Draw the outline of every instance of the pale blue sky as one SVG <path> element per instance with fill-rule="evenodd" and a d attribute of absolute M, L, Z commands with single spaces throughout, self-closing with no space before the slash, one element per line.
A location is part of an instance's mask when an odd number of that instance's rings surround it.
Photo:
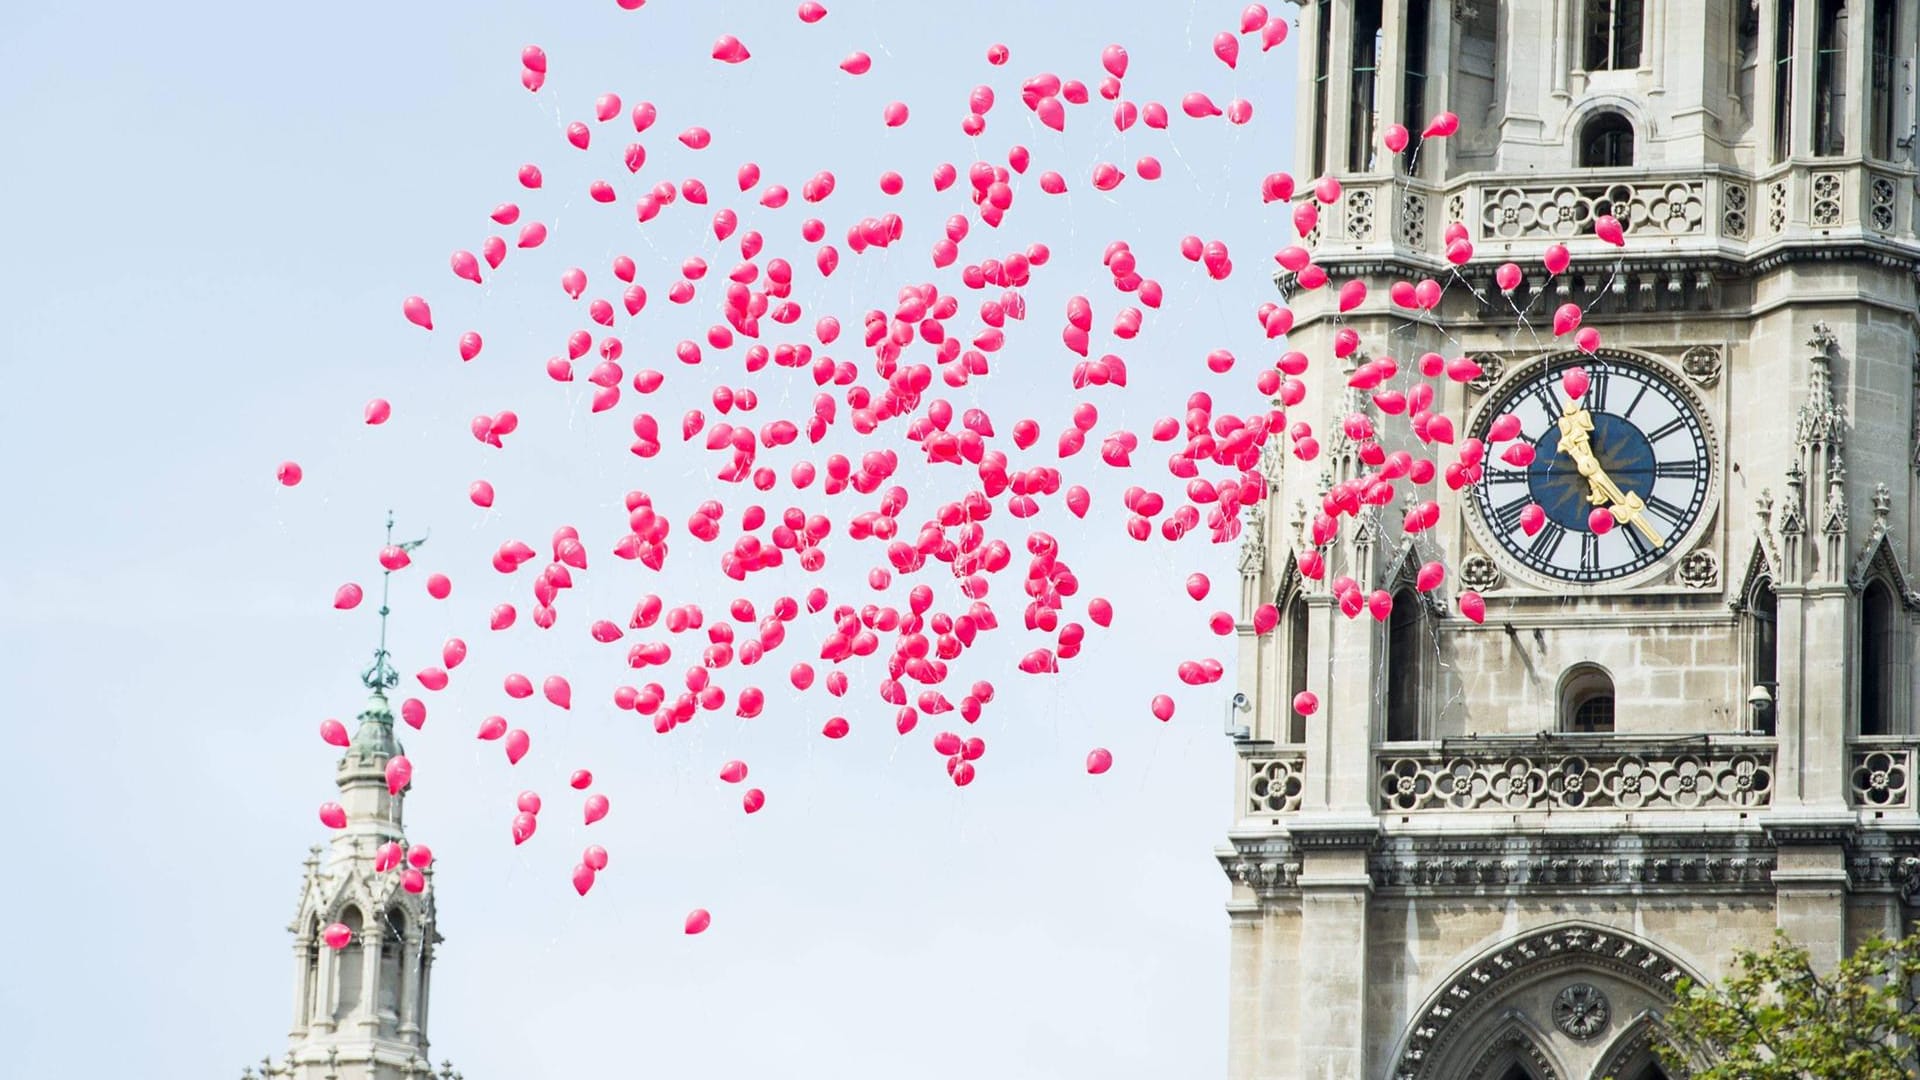
<path fill-rule="evenodd" d="M 1127 238 L 1169 298 L 1127 355 L 1133 387 L 1097 392 L 1102 433 L 1175 411 L 1192 387 L 1248 412 L 1251 368 L 1271 351 L 1254 322 L 1286 214 L 1259 204 L 1259 177 L 1289 163 L 1293 43 L 1228 71 L 1211 57 L 1212 34 L 1238 24 L 1238 4 L 831 1 L 825 22 L 803 27 L 789 2 L 657 0 L 630 14 L 608 0 L 264 4 L 36 4 L 9 13 L 0 48 L 7 237 L 0 247 L 0 492 L 16 547 L 0 575 L 0 700 L 11 838 L 0 916 L 9 938 L 0 1006 L 8 1075 L 201 1080 L 284 1051 L 292 1006 L 288 922 L 335 760 L 315 727 L 358 711 L 375 607 L 332 612 L 334 586 L 373 574 L 383 511 L 433 538 L 396 582 L 394 652 L 409 675 L 459 633 L 473 653 L 407 744 L 417 768 L 408 831 L 438 852 L 442 945 L 432 1000 L 433 1049 L 473 1077 L 1206 1077 L 1225 1065 L 1226 883 L 1212 856 L 1232 817 L 1224 684 L 1194 691 L 1172 678 L 1180 658 L 1232 655 L 1203 629 L 1206 613 L 1235 603 L 1231 548 L 1125 542 L 1113 506 L 1131 481 L 1173 492 L 1161 455 L 1138 454 L 1131 479 L 1084 452 L 1071 469 L 1097 493 L 1087 524 L 1046 511 L 1089 595 L 1112 596 L 1120 616 L 1061 677 L 1018 675 L 1019 567 L 995 583 L 1005 633 L 958 677 L 995 679 L 979 781 L 958 792 L 929 744 L 937 720 L 902 740 L 866 677 L 843 705 L 856 730 L 840 744 L 819 737 L 830 699 L 785 690 L 783 672 L 818 640 L 814 625 L 757 669 L 772 701 L 760 720 L 704 719 L 665 738 L 606 703 L 624 648 L 592 644 L 584 628 L 652 591 L 713 604 L 738 593 L 684 531 L 690 506 L 716 491 L 735 516 L 747 493 L 712 483 L 708 457 L 678 448 L 644 465 L 625 451 L 635 400 L 589 418 L 582 389 L 547 382 L 540 365 L 583 317 L 558 291 L 560 271 L 581 264 L 602 296 L 612 253 L 636 257 L 654 300 L 627 338 L 627 370 L 656 365 L 671 379 L 651 408 L 668 431 L 716 379 L 759 388 L 762 420 L 814 390 L 767 374 L 678 370 L 670 344 L 714 320 L 713 289 L 680 311 L 663 294 L 684 253 L 732 264 L 683 205 L 638 231 L 619 154 L 631 126 L 597 123 L 592 154 L 573 152 L 560 133 L 606 90 L 660 106 L 644 180 L 698 176 L 803 268 L 799 202 L 774 215 L 734 195 L 733 170 L 749 158 L 792 188 L 830 167 L 840 190 L 819 212 L 837 240 L 852 219 L 898 208 L 908 235 L 888 256 L 851 257 L 825 287 L 803 269 L 801 297 L 858 332 L 860 312 L 933 275 L 925 253 L 967 186 L 933 197 L 931 165 L 1034 148 L 1028 182 L 999 236 L 975 222 L 963 262 L 1044 240 L 1055 253 L 993 378 L 950 397 L 1060 431 L 1073 402 L 1059 330 L 1066 295 L 1088 292 L 1102 333 L 1120 305 L 1098 261 L 1109 239 Z M 503 580 L 485 562 L 505 538 L 544 545 L 560 523 L 579 526 L 593 559 L 552 632 L 483 629 L 494 602 L 528 602 L 531 571 Z M 1174 129 L 1116 134 L 1098 97 L 1055 136 L 1019 105 L 1019 81 L 1043 69 L 1096 84 L 1108 42 L 1130 49 L 1129 97 L 1173 105 Z M 508 671 L 570 674 L 579 698 L 569 716 L 513 704 L 536 749 L 516 770 L 471 734 Z M 517 199 L 555 235 L 477 288 L 451 277 L 448 252 L 478 247 L 500 200 Z M 649 489 L 676 519 L 668 581 L 609 557 L 626 488 Z M 1187 122 L 1176 103 L 1188 89 L 1254 100 L 1251 125 Z M 1091 165 L 1159 155 L 1168 178 L 1095 195 Z M 1232 244 L 1238 271 L 1216 284 L 1175 252 L 1185 232 Z M 614 813 L 588 831 L 563 777 L 584 764 L 600 774 Z M 857 604 L 872 556 L 837 537 L 825 583 Z M 540 836 L 519 849 L 507 837 L 514 793 L 530 786 L 549 800 Z M 504 452 L 474 442 L 465 418 L 511 406 L 524 420 Z M 713 773 L 745 757 L 770 804 L 752 819 Z M 907 466 L 910 522 L 956 490 L 954 477 Z M 976 144 L 957 131 L 969 88 L 986 81 L 1000 99 Z M 591 839 L 613 854 L 592 895 L 574 896 L 567 872 Z M 518 86 L 520 47 L 533 41 L 552 57 L 549 86 L 536 98 Z M 441 331 L 428 336 L 400 320 L 409 292 L 431 298 Z M 755 56 L 737 69 L 707 59 L 718 33 L 739 34 Z M 1192 605 L 1178 585 L 1196 567 L 1215 573 L 1216 598 Z M 491 516 L 466 503 L 467 482 L 484 475 L 501 491 Z M 1048 200 L 1031 181 L 1045 167 L 1068 174 L 1073 196 Z M 487 337 L 481 358 L 461 366 L 453 341 L 469 325 Z M 541 163 L 548 188 L 527 198 L 513 179 L 522 161 Z M 375 394 L 395 403 L 388 426 L 363 428 L 359 410 Z M 1223 346 L 1243 357 L 1232 377 L 1207 374 L 1203 356 Z M 421 578 L 438 568 L 455 579 L 449 603 L 428 601 Z M 307 482 L 282 491 L 273 467 L 290 456 L 307 466 Z M 1113 748 L 1113 772 L 1088 778 L 1082 760 L 1092 745 Z M 714 911 L 713 930 L 688 939 L 679 922 L 696 905 Z M 881 106 L 897 97 L 914 110 L 905 130 L 882 128 Z M 887 167 L 906 174 L 909 195 L 886 200 L 874 180 Z M 717 134 L 701 155 L 672 140 L 694 122 Z M 1146 700 L 1174 691 L 1180 715 L 1160 726 Z M 583 197 L 599 175 L 621 189 L 611 209 Z M 856 47 L 876 60 L 861 80 L 835 66 Z M 791 577 L 753 585 L 762 599 L 810 583 Z M 995 40 L 1013 48 L 1005 69 L 983 61 Z"/>

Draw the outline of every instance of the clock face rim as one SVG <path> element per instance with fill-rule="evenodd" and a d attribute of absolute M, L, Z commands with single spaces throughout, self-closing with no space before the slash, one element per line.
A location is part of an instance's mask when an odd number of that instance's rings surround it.
<path fill-rule="evenodd" d="M 1574 350 L 1558 351 L 1520 363 L 1484 391 L 1469 412 L 1467 434 L 1484 440 L 1494 418 L 1512 403 L 1516 390 L 1545 374 L 1552 376 L 1566 369 L 1599 360 L 1636 368 L 1644 377 L 1659 382 L 1685 410 L 1698 430 L 1705 448 L 1706 475 L 1693 516 L 1678 535 L 1670 539 L 1665 552 L 1642 567 L 1616 576 L 1590 581 L 1555 576 L 1535 568 L 1513 554 L 1481 507 L 1486 479 L 1463 491 L 1468 529 L 1484 555 L 1494 560 L 1509 581 L 1485 592 L 1497 594 L 1519 583 L 1536 590 L 1562 591 L 1571 590 L 1581 593 L 1624 591 L 1645 586 L 1665 576 L 1683 554 L 1691 550 L 1717 514 L 1721 493 L 1720 445 L 1706 403 L 1682 374 L 1658 357 L 1616 348 L 1603 348 L 1591 355 Z M 1498 460 L 1489 447 L 1489 462 Z"/>

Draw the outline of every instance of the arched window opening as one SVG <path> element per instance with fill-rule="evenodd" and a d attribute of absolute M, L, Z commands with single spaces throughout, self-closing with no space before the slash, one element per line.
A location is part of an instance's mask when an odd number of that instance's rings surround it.
<path fill-rule="evenodd" d="M 303 982 L 302 1012 L 300 1025 L 303 1029 L 312 1021 L 319 1010 L 317 999 L 318 979 L 320 955 L 326 949 L 321 936 L 323 930 L 317 917 L 312 920 L 307 937 L 306 961 Z"/>
<path fill-rule="evenodd" d="M 1576 733 L 1609 733 L 1615 730 L 1615 700 L 1612 680 L 1604 670 L 1594 665 L 1582 665 L 1570 671 L 1563 681 L 1560 708 L 1560 726 L 1562 731 Z"/>
<path fill-rule="evenodd" d="M 1884 582 L 1876 580 L 1868 586 L 1862 599 L 1860 633 L 1861 637 L 1860 734 L 1870 736 L 1892 734 L 1892 707 L 1894 648 L 1894 597 Z"/>
<path fill-rule="evenodd" d="M 401 1002 L 403 961 L 406 949 L 406 917 L 398 908 L 388 908 L 383 919 L 383 937 L 379 977 L 377 1005 L 379 1014 L 397 1019 Z"/>
<path fill-rule="evenodd" d="M 1307 689 L 1309 636 L 1307 607 L 1303 596 L 1296 594 L 1287 609 L 1288 681 L 1284 707 L 1288 716 L 1287 742 L 1302 745 L 1306 740 L 1306 718 L 1293 710 L 1291 704 L 1293 696 Z"/>
<path fill-rule="evenodd" d="M 1317 0 L 1314 11 L 1317 42 L 1315 54 L 1314 79 L 1314 122 L 1311 155 L 1313 166 L 1311 175 L 1317 178 L 1325 173 L 1328 102 L 1330 71 L 1330 50 L 1332 9 L 1331 0 Z"/>
<path fill-rule="evenodd" d="M 1643 0 L 1586 0 L 1584 27 L 1584 68 L 1589 71 L 1634 69 L 1640 66 L 1642 29 L 1644 20 Z"/>
<path fill-rule="evenodd" d="M 338 952 L 337 975 L 337 1004 L 333 1014 L 336 1020 L 349 1016 L 357 1010 L 362 999 L 361 994 L 364 972 L 363 917 L 358 909 L 349 907 L 340 920 L 352 934 L 349 944 Z"/>
<path fill-rule="evenodd" d="M 1412 589 L 1403 588 L 1394 595 L 1389 624 L 1387 659 L 1387 742 L 1417 741 L 1420 737 L 1420 695 L 1423 673 L 1423 635 L 1425 621 L 1422 601 Z"/>
<path fill-rule="evenodd" d="M 1634 159 L 1634 132 L 1630 121 L 1622 114 L 1608 109 L 1592 115 L 1581 127 L 1579 138 L 1580 148 L 1579 163 L 1581 168 L 1618 168 L 1632 166 Z"/>
<path fill-rule="evenodd" d="M 1533 1073 L 1518 1063 L 1514 1063 L 1501 1075 L 1500 1080 L 1536 1080 Z"/>
<path fill-rule="evenodd" d="M 1869 155 L 1880 160 L 1891 160 L 1895 149 L 1895 89 L 1896 53 L 1894 44 L 1898 19 L 1898 0 L 1874 0 L 1871 30 L 1871 114 L 1869 126 Z"/>
<path fill-rule="evenodd" d="M 1775 7 L 1775 30 L 1773 64 L 1773 90 L 1772 99 L 1774 123 L 1773 138 L 1773 160 L 1777 163 L 1786 161 L 1792 153 L 1793 55 L 1794 3 L 1777 3 Z"/>
<path fill-rule="evenodd" d="M 1752 727 L 1762 735 L 1771 735 L 1775 732 L 1778 692 L 1777 667 L 1778 637 L 1777 597 L 1769 580 L 1763 578 L 1755 586 L 1748 604 L 1748 615 L 1751 625 L 1751 645 L 1750 664 L 1753 686 L 1765 692 L 1766 703 L 1756 708 Z"/>
<path fill-rule="evenodd" d="M 1401 155 L 1408 175 L 1416 175 L 1421 134 L 1429 116 L 1426 91 L 1428 79 L 1428 24 L 1430 20 L 1429 0 L 1408 0 L 1403 45 L 1404 82 L 1403 87 L 1402 122 L 1409 131 L 1408 143 Z"/>
<path fill-rule="evenodd" d="M 1845 153 L 1845 143 L 1847 12 L 1847 0 L 1818 0 L 1819 6 L 1815 52 L 1814 155 L 1824 157 L 1839 156 Z"/>
<path fill-rule="evenodd" d="M 1376 92 L 1381 51 L 1382 7 L 1381 0 L 1354 0 L 1353 31 L 1351 57 L 1352 93 L 1350 102 L 1347 167 L 1350 172 L 1364 172 L 1371 169 L 1375 152 Z"/>
<path fill-rule="evenodd" d="M 1756 96 L 1756 76 L 1759 66 L 1758 48 L 1759 14 L 1757 7 L 1747 3 L 1736 2 L 1731 6 L 1734 25 L 1734 62 L 1732 92 L 1745 123 L 1750 123 L 1754 114 Z"/>

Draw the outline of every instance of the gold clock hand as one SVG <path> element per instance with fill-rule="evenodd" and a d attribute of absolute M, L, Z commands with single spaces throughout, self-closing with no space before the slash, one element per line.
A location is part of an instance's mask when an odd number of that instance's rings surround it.
<path fill-rule="evenodd" d="M 1639 496 L 1622 490 L 1607 474 L 1592 451 L 1589 434 L 1593 427 L 1591 415 L 1584 409 L 1567 408 L 1557 422 L 1562 435 L 1560 448 L 1574 459 L 1578 471 L 1590 481 L 1589 501 L 1597 506 L 1608 506 L 1619 524 L 1635 526 L 1658 548 L 1664 543 L 1660 535 L 1643 519 L 1644 503 Z"/>

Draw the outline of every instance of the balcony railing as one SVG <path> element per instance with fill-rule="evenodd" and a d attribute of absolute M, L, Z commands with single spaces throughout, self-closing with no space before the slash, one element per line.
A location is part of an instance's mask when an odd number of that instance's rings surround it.
<path fill-rule="evenodd" d="M 1869 737 L 1856 742 L 1850 747 L 1848 784 L 1852 805 L 1863 810 L 1909 809 L 1914 805 L 1913 774 L 1915 746 L 1911 738 L 1876 739 Z"/>
<path fill-rule="evenodd" d="M 1505 737 L 1452 741 L 1421 749 L 1387 749 L 1376 756 L 1378 809 L 1383 813 L 1402 814 L 1444 811 L 1708 810 L 1765 808 L 1771 803 L 1774 757 L 1772 740 L 1711 736 L 1647 739 L 1625 736 L 1556 736 L 1550 741 Z"/>
<path fill-rule="evenodd" d="M 1300 749 L 1281 749 L 1247 759 L 1247 815 L 1257 816 L 1297 812 L 1301 806 L 1304 787 L 1305 755 Z"/>

